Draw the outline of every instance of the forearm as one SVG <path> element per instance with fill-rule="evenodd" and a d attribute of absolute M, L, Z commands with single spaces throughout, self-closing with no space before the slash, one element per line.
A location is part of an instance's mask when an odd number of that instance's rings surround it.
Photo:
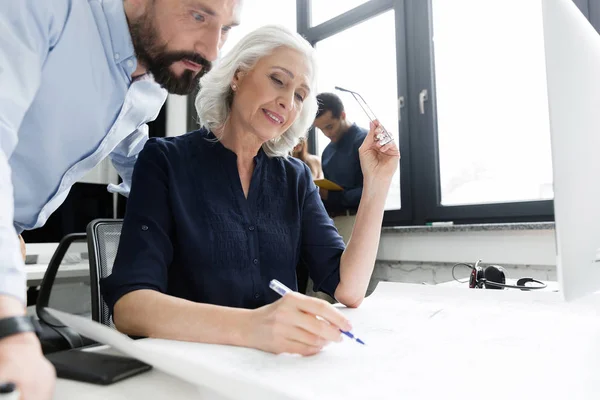
<path fill-rule="evenodd" d="M 378 182 L 365 185 L 361 199 L 351 237 L 346 249 L 342 255 L 340 263 L 340 283 L 336 291 L 336 299 L 347 306 L 356 308 L 363 300 L 372 274 L 378 249 L 385 204 L 389 186 L 389 182 Z"/>
<path fill-rule="evenodd" d="M 197 303 L 167 295 L 151 290 L 138 290 L 127 294 L 117 301 L 114 310 L 114 318 L 115 324 L 119 331 L 131 335 L 186 341 L 242 346 L 247 346 L 244 340 L 247 322 L 251 316 L 251 310 L 210 305 Z"/>
<path fill-rule="evenodd" d="M 0 319 L 16 316 L 21 316 L 25 315 L 25 309 L 22 303 L 14 297 L 5 295 L 0 295 Z M 19 344 L 28 344 L 40 347 L 39 346 L 39 342 L 34 332 L 16 334 L 0 340 L 0 353 L 6 346 L 10 347 Z"/>
<path fill-rule="evenodd" d="M 9 317 L 14 316 L 21 316 L 25 314 L 25 308 L 23 304 L 17 298 L 10 296 L 4 295 L 0 295 L 0 319 Z"/>

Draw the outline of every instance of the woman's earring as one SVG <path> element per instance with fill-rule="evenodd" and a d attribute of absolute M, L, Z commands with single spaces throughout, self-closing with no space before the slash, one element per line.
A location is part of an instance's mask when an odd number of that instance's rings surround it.
<path fill-rule="evenodd" d="M 232 84 L 231 88 L 232 88 L 233 91 L 236 91 L 237 89 L 237 85 L 236 84 Z"/>

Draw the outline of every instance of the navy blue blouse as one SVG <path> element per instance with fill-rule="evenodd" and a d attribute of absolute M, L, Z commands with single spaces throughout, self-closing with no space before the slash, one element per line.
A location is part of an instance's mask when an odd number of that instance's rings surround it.
<path fill-rule="evenodd" d="M 324 150 L 322 156 L 322 167 L 325 178 L 336 183 L 345 189 L 340 192 L 330 191 L 325 202 L 328 211 L 338 211 L 346 209 L 357 209 L 359 205 L 363 189 L 363 175 L 360 163 L 359 153 L 359 149 L 369 132 L 353 123 L 337 143 L 331 142 Z"/>
<path fill-rule="evenodd" d="M 256 308 L 275 301 L 280 297 L 267 286 L 272 278 L 297 291 L 296 267 L 301 257 L 308 267 L 316 289 L 333 296 L 340 280 L 339 268 L 341 255 L 345 248 L 343 241 L 327 214 L 307 166 L 296 158 L 268 157 L 261 148 L 256 158 L 247 200 L 244 195 L 237 167 L 237 155 L 213 139 L 215 135 L 205 130 L 200 130 L 181 136 L 148 140 L 136 163 L 119 246 L 112 273 L 109 277 L 101 281 L 101 291 L 111 311 L 118 299 L 129 292 L 140 289 L 149 289 L 192 301 L 229 307 Z"/>

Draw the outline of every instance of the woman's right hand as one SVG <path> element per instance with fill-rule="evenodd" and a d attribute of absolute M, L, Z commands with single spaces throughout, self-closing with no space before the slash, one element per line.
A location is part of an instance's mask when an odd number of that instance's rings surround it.
<path fill-rule="evenodd" d="M 277 354 L 284 353 L 300 354 L 306 356 L 315 354 L 321 351 L 324 346 L 332 342 L 340 342 L 342 338 L 340 329 L 347 331 L 351 330 L 351 326 L 348 320 L 334 307 L 326 301 L 294 292 L 287 294 L 274 303 L 262 307 L 254 311 L 251 319 L 248 339 L 250 347 Z M 323 319 L 317 319 L 318 315 Z"/>

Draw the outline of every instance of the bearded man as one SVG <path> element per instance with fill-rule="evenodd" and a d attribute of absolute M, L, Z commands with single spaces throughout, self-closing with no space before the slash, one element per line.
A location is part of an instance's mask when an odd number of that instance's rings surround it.
<path fill-rule="evenodd" d="M 148 137 L 148 123 L 157 117 L 169 93 L 183 95 L 193 92 L 199 78 L 211 68 L 231 28 L 239 24 L 240 0 L 16 0 L 0 2 L 0 384 L 14 385 L 24 399 L 51 399 L 56 372 L 44 357 L 31 320 L 25 317 L 26 280 L 19 236 L 24 231 L 41 227 L 66 198 L 72 185 L 108 156 L 124 182 L 120 186 L 109 186 L 109 191 L 128 195 L 134 164 Z"/>

